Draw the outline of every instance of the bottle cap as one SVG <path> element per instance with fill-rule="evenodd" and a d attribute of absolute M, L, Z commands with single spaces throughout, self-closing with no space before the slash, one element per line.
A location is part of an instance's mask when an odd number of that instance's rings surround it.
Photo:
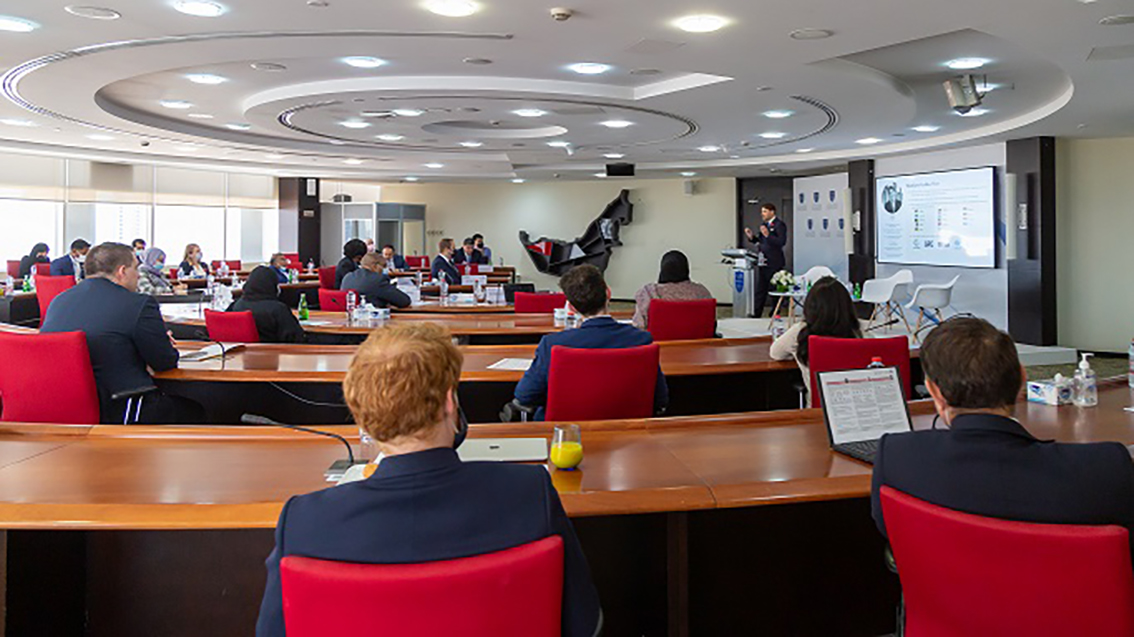
<path fill-rule="evenodd" d="M 873 364 L 874 362 L 881 363 L 882 361 L 882 357 L 876 356 L 875 356 L 871 359 Z"/>
<path fill-rule="evenodd" d="M 1081 353 L 1082 359 L 1079 364 L 1079 370 L 1090 370 L 1091 368 L 1088 359 L 1089 356 L 1093 356 L 1093 353 Z"/>

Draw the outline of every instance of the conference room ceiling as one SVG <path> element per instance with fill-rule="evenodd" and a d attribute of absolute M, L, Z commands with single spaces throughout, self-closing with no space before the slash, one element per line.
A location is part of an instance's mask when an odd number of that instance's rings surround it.
<path fill-rule="evenodd" d="M 692 5 L 674 0 L 580 0 L 564 4 L 575 13 L 568 21 L 553 21 L 548 5 L 525 0 L 482 0 L 468 17 L 439 16 L 418 0 L 220 0 L 221 16 L 201 17 L 177 11 L 177 0 L 113 0 L 97 6 L 121 14 L 118 19 L 90 19 L 91 7 L 52 1 L 0 0 L 0 30 L 6 16 L 34 22 L 28 32 L 0 31 L 0 62 L 5 100 L 0 101 L 0 148 L 105 160 L 163 163 L 276 174 L 388 180 L 594 179 L 607 162 L 635 162 L 640 176 L 738 176 L 818 170 L 853 159 L 1033 135 L 1110 136 L 1134 134 L 1134 63 L 1123 54 L 1134 25 L 1100 26 L 1100 19 L 1123 12 L 1118 0 L 954 0 L 763 2 L 720 0 Z M 980 116 L 960 117 L 949 109 L 941 82 L 970 71 L 988 92 Z M 712 14 L 728 21 L 716 32 L 685 32 L 673 21 L 692 14 Z M 987 60 L 973 71 L 950 70 L 944 63 L 960 58 Z M 578 63 L 606 65 L 606 72 L 586 74 L 571 70 Z M 463 0 L 439 0 L 459 11 Z"/>

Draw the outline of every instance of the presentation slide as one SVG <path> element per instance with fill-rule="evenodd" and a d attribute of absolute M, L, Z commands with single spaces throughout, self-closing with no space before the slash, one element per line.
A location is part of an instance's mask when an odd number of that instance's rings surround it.
<path fill-rule="evenodd" d="M 880 178 L 876 180 L 877 206 L 877 239 L 878 261 L 882 263 L 989 268 L 995 267 L 995 203 L 994 170 L 991 166 L 971 169 Z"/>

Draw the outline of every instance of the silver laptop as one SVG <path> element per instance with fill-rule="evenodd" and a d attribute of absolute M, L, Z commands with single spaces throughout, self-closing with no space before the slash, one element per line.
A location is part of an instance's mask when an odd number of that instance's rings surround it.
<path fill-rule="evenodd" d="M 478 461 L 517 462 L 545 462 L 548 458 L 548 441 L 544 438 L 467 438 L 457 449 L 458 455 L 463 462 Z"/>
<path fill-rule="evenodd" d="M 878 442 L 884 434 L 912 431 L 912 427 L 899 370 L 895 366 L 841 371 L 821 372 L 817 374 L 824 416 L 831 448 L 835 451 L 870 464 L 874 463 Z"/>

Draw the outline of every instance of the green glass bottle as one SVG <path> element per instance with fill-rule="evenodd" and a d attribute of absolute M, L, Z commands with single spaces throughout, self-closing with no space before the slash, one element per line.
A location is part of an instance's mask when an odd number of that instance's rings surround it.
<path fill-rule="evenodd" d="M 309 320 L 309 309 L 306 295 L 301 293 L 298 308 L 298 316 L 299 320 L 304 321 Z"/>

